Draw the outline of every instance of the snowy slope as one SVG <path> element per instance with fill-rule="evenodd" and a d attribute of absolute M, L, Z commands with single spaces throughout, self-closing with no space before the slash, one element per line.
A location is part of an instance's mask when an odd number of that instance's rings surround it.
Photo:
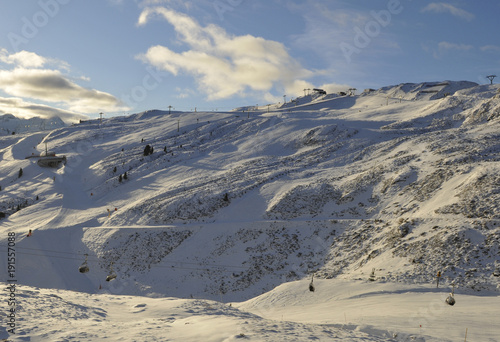
<path fill-rule="evenodd" d="M 315 292 L 308 291 L 308 280 L 284 283 L 272 291 L 243 303 L 226 303 L 201 299 L 157 298 L 119 295 L 110 293 L 90 294 L 61 290 L 35 288 L 24 286 L 17 286 L 17 317 L 15 334 L 8 334 L 8 327 L 0 327 L 0 338 L 6 338 L 10 341 L 185 341 L 295 341 L 300 342 L 309 340 L 326 341 L 422 341 L 433 342 L 462 341 L 466 335 L 468 341 L 498 341 L 500 327 L 497 323 L 500 310 L 500 296 L 491 294 L 479 296 L 456 293 L 456 303 L 453 307 L 444 303 L 448 293 L 447 289 L 428 286 L 361 281 L 315 280 Z M 6 314 L 1 311 L 2 321 L 6 319 Z"/>
<path fill-rule="evenodd" d="M 229 341 L 304 341 L 309 339 L 335 341 L 355 341 L 361 339 L 368 341 L 385 341 L 386 339 L 374 336 L 364 332 L 342 329 L 326 324 L 304 324 L 278 320 L 274 321 L 237 309 L 227 304 L 211 301 L 196 299 L 156 298 L 121 296 L 107 294 L 91 295 L 59 290 L 49 290 L 21 287 L 19 294 L 19 316 L 18 329 L 15 335 L 11 335 L 9 341 L 102 341 Z M 7 332 L 0 330 L 0 338 L 7 337 Z M 31 303 L 34 298 L 37 302 L 36 306 Z"/>
<path fill-rule="evenodd" d="M 444 284 L 456 283 L 462 294 L 495 293 L 499 290 L 499 187 L 500 173 L 498 154 L 500 99 L 497 86 L 478 86 L 471 82 L 445 82 L 406 84 L 350 96 L 303 97 L 292 105 L 224 113 L 192 113 L 151 111 L 42 132 L 0 137 L 0 201 L 2 246 L 6 246 L 7 231 L 17 233 L 18 282 L 29 286 L 94 293 L 106 291 L 116 295 L 145 295 L 155 297 L 200 298 L 227 302 L 248 300 L 284 283 L 311 277 L 352 281 L 367 280 L 373 270 L 377 281 L 406 284 L 433 284 L 439 270 Z M 67 165 L 58 169 L 39 168 L 35 160 L 24 157 L 44 151 L 46 142 L 50 150 L 67 157 Z M 77 273 L 87 253 L 90 273 Z M 391 326 L 374 321 L 373 328 L 388 332 Z M 142 155 L 147 143 L 155 149 L 151 155 Z M 113 271 L 119 276 L 110 283 L 104 280 Z M 0 274 L 6 274 L 6 263 L 0 264 Z M 25 237 L 30 228 L 34 236 Z"/>
<path fill-rule="evenodd" d="M 340 329 L 367 333 L 373 337 L 382 337 L 386 340 L 407 341 L 462 341 L 467 331 L 467 340 L 488 341 L 497 341 L 500 331 L 498 320 L 500 297 L 496 295 L 475 296 L 455 294 L 456 304 L 452 306 L 444 304 L 449 292 L 447 288 L 438 288 L 428 285 L 405 285 L 394 283 L 359 281 L 329 280 L 314 280 L 315 292 L 308 291 L 308 281 L 299 281 L 283 284 L 272 291 L 245 302 L 235 305 L 238 309 L 251 312 L 270 319 L 311 324 L 328 324 Z"/>

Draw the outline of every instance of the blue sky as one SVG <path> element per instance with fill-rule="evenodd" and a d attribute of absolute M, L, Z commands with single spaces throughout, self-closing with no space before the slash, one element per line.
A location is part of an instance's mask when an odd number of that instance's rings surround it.
<path fill-rule="evenodd" d="M 500 74 L 499 0 L 484 0 L 477 2 L 459 0 L 442 2 L 407 0 L 199 0 L 195 1 L 163 0 L 40 0 L 36 1 L 12 1 L 0 4 L 0 112 L 24 116 L 59 114 L 68 120 L 97 116 L 101 112 L 108 116 L 128 114 L 151 109 L 165 109 L 172 105 L 176 110 L 229 110 L 237 106 L 273 103 L 303 95 L 304 89 L 320 87 L 332 93 L 354 87 L 360 90 L 408 82 L 459 80 L 487 83 L 486 75 Z"/>

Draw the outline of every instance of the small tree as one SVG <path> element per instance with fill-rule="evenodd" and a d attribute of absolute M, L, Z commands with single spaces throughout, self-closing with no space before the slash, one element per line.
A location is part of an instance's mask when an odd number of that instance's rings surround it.
<path fill-rule="evenodd" d="M 117 170 L 116 165 L 113 169 L 113 173 L 116 173 Z"/>
<path fill-rule="evenodd" d="M 21 167 L 18 174 L 18 178 L 21 178 L 23 174 L 23 170 Z"/>
<path fill-rule="evenodd" d="M 118 180 L 121 184 L 122 180 L 122 175 L 120 174 L 118 178 Z"/>
<path fill-rule="evenodd" d="M 128 178 L 127 172 L 125 172 L 123 176 L 123 179 L 127 180 Z"/>

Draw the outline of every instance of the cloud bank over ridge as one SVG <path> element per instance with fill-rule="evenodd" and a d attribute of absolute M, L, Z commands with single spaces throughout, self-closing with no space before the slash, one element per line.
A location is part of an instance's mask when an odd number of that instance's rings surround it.
<path fill-rule="evenodd" d="M 81 86 L 63 71 L 69 71 L 69 65 L 65 62 L 44 57 L 29 51 L 22 51 L 11 54 L 5 49 L 0 49 L 0 64 L 4 64 L 4 69 L 0 71 L 0 91 L 6 95 L 0 97 L 0 113 L 10 113 L 25 118 L 36 116 L 44 117 L 59 116 L 66 121 L 86 118 L 86 114 L 95 113 L 101 111 L 114 111 L 126 109 L 116 97 L 108 93 L 93 89 L 89 89 Z"/>

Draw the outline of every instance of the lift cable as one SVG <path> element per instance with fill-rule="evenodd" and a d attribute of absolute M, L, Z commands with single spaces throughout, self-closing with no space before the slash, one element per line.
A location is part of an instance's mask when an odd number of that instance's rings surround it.
<path fill-rule="evenodd" d="M 62 259 L 71 260 L 82 260 L 82 255 L 86 255 L 83 253 L 67 252 L 51 250 L 30 248 L 26 247 L 22 247 L 16 246 L 16 254 L 39 256 L 50 258 Z M 207 265 L 200 263 L 182 261 L 174 260 L 162 260 L 161 262 L 172 264 L 200 266 L 201 267 L 189 267 L 170 265 L 151 265 L 151 267 L 170 268 L 192 270 L 206 270 L 220 268 L 228 268 L 235 269 L 248 270 L 249 267 L 218 264 L 213 264 Z M 97 257 L 93 256 L 87 256 L 86 260 L 88 261 L 97 262 L 102 260 Z M 57 253 L 70 255 L 72 256 L 51 255 L 40 253 L 35 252 L 45 252 L 55 254 Z M 7 246 L 0 246 L 0 250 L 7 252 Z M 28 252 L 18 250 L 28 250 Z M 233 271 L 227 270 L 225 272 L 231 272 Z"/>

